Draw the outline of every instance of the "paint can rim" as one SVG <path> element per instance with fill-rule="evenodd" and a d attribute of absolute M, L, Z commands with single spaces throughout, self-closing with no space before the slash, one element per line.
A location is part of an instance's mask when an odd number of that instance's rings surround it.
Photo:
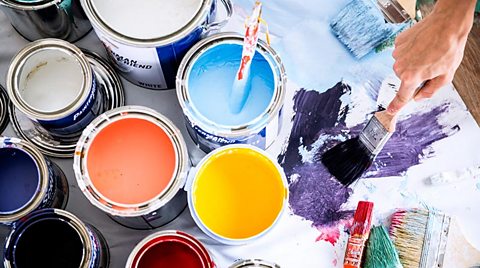
<path fill-rule="evenodd" d="M 79 0 L 87 16 L 95 29 L 99 29 L 102 33 L 107 34 L 108 37 L 120 43 L 137 47 L 156 47 L 170 44 L 185 37 L 205 21 L 205 17 L 209 14 L 211 6 L 214 0 L 202 0 L 202 6 L 188 23 L 179 30 L 168 35 L 156 38 L 146 39 L 137 38 L 126 36 L 110 27 L 101 17 L 96 10 L 92 1 L 94 0 Z"/>
<path fill-rule="evenodd" d="M 247 144 L 234 144 L 223 146 L 214 150 L 209 153 L 199 162 L 195 168 L 190 171 L 185 188 L 187 192 L 187 200 L 190 213 L 196 224 L 202 231 L 215 240 L 224 244 L 231 245 L 243 245 L 262 237 L 268 233 L 276 226 L 285 212 L 288 205 L 289 195 L 289 190 L 286 175 L 283 169 L 274 158 L 265 151 L 255 146 Z M 210 158 L 223 151 L 233 149 L 237 149 L 239 148 L 250 149 L 260 154 L 270 160 L 272 164 L 276 167 L 285 190 L 282 207 L 275 219 L 270 225 L 270 226 L 261 232 L 251 237 L 247 238 L 238 239 L 225 237 L 214 232 L 202 221 L 196 211 L 193 199 L 193 191 L 192 189 L 193 185 L 198 178 L 198 171 Z"/>
<path fill-rule="evenodd" d="M 247 259 L 243 260 L 238 260 L 228 268 L 252 268 L 256 267 L 263 268 L 279 268 L 281 267 L 277 264 L 260 259 Z"/>
<path fill-rule="evenodd" d="M 52 219 L 65 221 L 68 225 L 72 227 L 79 236 L 83 246 L 82 259 L 80 266 L 80 268 L 88 268 L 93 257 L 91 253 L 93 241 L 89 234 L 87 226 L 75 215 L 67 211 L 60 209 L 54 209 L 51 208 L 47 209 L 42 209 L 31 213 L 26 216 L 12 229 L 7 237 L 5 245 L 5 251 L 4 263 L 7 268 L 15 267 L 12 264 L 14 261 L 15 246 L 22 233 L 30 226 L 38 222 L 38 221 Z"/>
<path fill-rule="evenodd" d="M 52 6 L 58 4 L 65 0 L 42 0 L 35 2 L 31 3 L 8 0 L 0 0 L 0 5 L 3 5 L 7 7 L 26 11 L 31 10 L 38 10 Z"/>
<path fill-rule="evenodd" d="M 137 260 L 140 260 L 144 253 L 148 251 L 152 247 L 162 242 L 160 241 L 153 243 L 146 248 L 147 244 L 155 240 L 164 237 L 173 237 L 177 238 L 184 243 L 188 243 L 189 247 L 194 250 L 201 259 L 206 262 L 206 266 L 203 268 L 214 268 L 215 266 L 213 259 L 206 247 L 197 239 L 193 236 L 184 232 L 179 231 L 175 230 L 164 230 L 152 234 L 146 237 L 139 242 L 132 251 L 129 256 L 126 263 L 125 268 L 137 268 L 139 263 L 133 263 Z M 137 264 L 134 266 L 132 265 Z"/>
<path fill-rule="evenodd" d="M 77 183 L 84 194 L 91 203 L 98 208 L 107 213 L 114 216 L 129 217 L 135 217 L 142 216 L 155 211 L 162 207 L 175 197 L 178 191 L 181 191 L 185 184 L 189 160 L 186 144 L 180 131 L 169 119 L 152 109 L 141 106 L 124 106 L 105 112 L 92 121 L 86 128 L 79 139 L 75 150 L 73 167 Z M 122 204 L 111 200 L 99 192 L 94 186 L 88 173 L 86 157 L 89 147 L 96 136 L 105 127 L 114 122 L 128 118 L 132 118 L 143 119 L 153 123 L 162 129 L 170 139 L 174 148 L 176 160 L 176 165 L 174 173 L 168 185 L 164 190 L 151 199 L 138 204 Z"/>
<path fill-rule="evenodd" d="M 212 35 L 196 43 L 187 53 L 182 60 L 177 73 L 176 82 L 176 87 L 177 97 L 184 114 L 193 124 L 197 125 L 203 130 L 214 135 L 229 138 L 233 138 L 252 135 L 256 134 L 264 128 L 266 124 L 276 118 L 283 106 L 286 93 L 286 86 L 287 78 L 285 68 L 279 56 L 275 50 L 264 41 L 258 39 L 257 49 L 268 62 L 272 70 L 275 82 L 274 94 L 270 103 L 266 110 L 256 118 L 246 124 L 237 126 L 222 126 L 205 118 L 189 104 L 190 102 L 189 91 L 187 87 L 188 81 L 188 74 L 190 69 L 198 58 L 207 50 L 218 44 L 231 42 L 243 44 L 243 36 L 234 32 L 224 32 Z"/>
<path fill-rule="evenodd" d="M 4 86 L 0 85 L 0 134 L 5 130 L 9 122 L 8 110 L 9 100 L 8 95 L 6 91 L 3 87 Z"/>
<path fill-rule="evenodd" d="M 11 101 L 18 109 L 28 116 L 40 120 L 49 121 L 59 119 L 69 115 L 74 112 L 82 106 L 89 96 L 94 81 L 94 75 L 89 61 L 80 49 L 74 45 L 61 39 L 48 38 L 32 42 L 20 50 L 13 58 L 7 73 L 7 91 Z M 33 107 L 24 100 L 21 95 L 19 86 L 22 69 L 28 58 L 47 50 L 56 50 L 68 55 L 77 62 L 82 70 L 83 79 L 81 88 L 74 101 L 67 106 L 55 111 L 42 111 Z"/>
<path fill-rule="evenodd" d="M 12 148 L 16 149 L 21 150 L 29 155 L 35 163 L 37 167 L 38 171 L 39 181 L 39 186 L 34 196 L 29 202 L 19 209 L 10 213 L 0 214 L 0 223 L 8 224 L 17 221 L 38 208 L 41 204 L 44 198 L 47 193 L 50 179 L 49 168 L 46 160 L 39 150 L 29 143 L 23 140 L 16 138 L 4 137 L 0 137 L 0 148 Z"/>

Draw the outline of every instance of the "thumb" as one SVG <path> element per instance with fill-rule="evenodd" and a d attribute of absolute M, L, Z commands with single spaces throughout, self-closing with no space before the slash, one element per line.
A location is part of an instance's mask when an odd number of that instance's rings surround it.
<path fill-rule="evenodd" d="M 394 99 L 392 100 L 387 109 L 387 112 L 392 115 L 394 115 L 398 113 L 413 97 L 415 89 L 418 85 L 415 83 L 408 82 L 402 81 L 399 90 L 396 95 Z"/>

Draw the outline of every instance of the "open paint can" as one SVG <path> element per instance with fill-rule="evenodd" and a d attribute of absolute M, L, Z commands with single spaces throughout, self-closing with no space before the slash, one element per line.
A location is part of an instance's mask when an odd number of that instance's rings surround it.
<path fill-rule="evenodd" d="M 274 263 L 258 259 L 252 259 L 250 260 L 240 260 L 236 262 L 231 266 L 228 268 L 280 268 L 280 266 Z"/>
<path fill-rule="evenodd" d="M 61 169 L 55 164 L 45 157 L 34 147 L 30 144 L 17 138 L 0 137 L 0 224 L 13 225 L 20 219 L 30 213 L 38 209 L 45 208 L 65 208 L 68 200 L 69 191 L 67 179 Z"/>
<path fill-rule="evenodd" d="M 58 39 L 44 39 L 33 42 L 25 47 L 13 58 L 7 74 L 7 91 L 13 104 L 18 109 L 53 135 L 60 137 L 80 136 L 81 131 L 102 111 L 102 104 L 96 80 L 88 60 L 81 50 L 72 44 Z"/>
<path fill-rule="evenodd" d="M 8 109 L 9 101 L 8 96 L 4 88 L 0 85 L 0 134 L 4 131 L 7 126 L 9 122 Z"/>
<path fill-rule="evenodd" d="M 7 239 L 5 247 L 4 264 L 5 268 L 18 268 L 39 267 L 62 268 L 107 268 L 109 264 L 109 250 L 106 241 L 98 230 L 92 226 L 83 222 L 72 214 L 66 211 L 58 209 L 44 209 L 35 212 L 22 219 L 20 223 L 13 228 Z"/>
<path fill-rule="evenodd" d="M 104 45 L 112 61 L 123 76 L 131 82 L 139 86 L 152 89 L 161 89 L 174 88 L 176 72 L 182 58 L 190 47 L 194 44 L 207 32 L 218 29 L 226 24 L 233 11 L 230 0 L 221 0 L 227 11 L 227 19 L 215 23 L 216 0 L 159 0 L 155 1 L 145 0 L 137 0 L 133 2 L 129 0 L 81 0 L 82 5 L 93 26 L 96 33 Z"/>
<path fill-rule="evenodd" d="M 80 5 L 79 0 L 0 0 L 0 7 L 9 19 L 12 25 L 22 36 L 30 41 L 37 40 L 43 38 L 58 38 L 73 42 L 79 39 L 88 33 L 92 27 Z"/>
<path fill-rule="evenodd" d="M 163 267 L 201 268 L 212 268 L 216 267 L 212 258 L 207 250 L 202 243 L 190 235 L 179 231 L 162 231 L 151 235 L 139 242 L 130 255 L 127 261 L 126 268 L 140 268 Z"/>
<path fill-rule="evenodd" d="M 187 148 L 179 130 L 165 117 L 151 109 L 139 106 L 125 106 L 106 112 L 93 121 L 84 131 L 78 142 L 74 157 L 74 169 L 77 181 L 80 188 L 91 203 L 108 214 L 119 223 L 128 227 L 139 229 L 149 229 L 161 226 L 175 219 L 186 207 L 186 193 L 183 189 L 189 165 Z"/>
<path fill-rule="evenodd" d="M 192 217 L 201 230 L 214 239 L 225 244 L 235 245 L 248 243 L 263 236 L 275 226 L 288 203 L 288 186 L 284 171 L 275 160 L 262 150 L 250 145 L 228 145 L 210 152 L 190 173 L 186 186 L 188 193 L 188 204 Z"/>
<path fill-rule="evenodd" d="M 182 62 L 177 75 L 177 95 L 184 114 L 189 134 L 202 150 L 208 152 L 221 146 L 240 143 L 254 145 L 262 149 L 266 149 L 274 142 L 280 131 L 282 119 L 282 110 L 284 102 L 286 87 L 286 74 L 279 57 L 271 47 L 259 40 L 251 65 L 250 75 L 251 83 L 251 89 L 244 106 L 239 113 L 233 112 L 229 105 L 229 99 L 236 73 L 240 65 L 243 45 L 243 36 L 235 33 L 221 33 L 209 37 L 199 42 L 187 53 Z"/>

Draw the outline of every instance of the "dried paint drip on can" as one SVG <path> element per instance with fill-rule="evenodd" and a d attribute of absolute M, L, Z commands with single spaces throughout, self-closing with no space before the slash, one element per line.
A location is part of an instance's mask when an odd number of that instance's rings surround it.
<path fill-rule="evenodd" d="M 83 222 L 72 214 L 66 211 L 58 209 L 44 209 L 35 212 L 26 217 L 16 226 L 12 230 L 7 239 L 5 250 L 4 264 L 6 268 L 20 268 L 39 267 L 62 268 L 106 268 L 109 264 L 109 251 L 107 243 L 100 232 L 92 226 Z"/>
<path fill-rule="evenodd" d="M 9 99 L 8 101 L 8 96 L 4 88 L 0 85 L 0 134 L 4 131 L 7 126 L 9 122 L 8 109 Z"/>
<path fill-rule="evenodd" d="M 23 0 L 0 0 L 0 9 L 3 11 L 19 34 L 30 41 L 37 40 L 43 38 L 57 38 L 69 41 L 74 42 L 86 35 L 90 31 L 92 27 L 80 5 L 79 0 L 33 0 L 29 1 Z"/>
<path fill-rule="evenodd" d="M 186 172 L 189 167 L 187 148 L 179 130 L 165 117 L 151 109 L 139 106 L 125 106 L 106 112 L 93 121 L 86 129 L 80 138 L 76 148 L 74 159 L 74 169 L 77 181 L 81 189 L 91 203 L 107 213 L 115 220 L 125 226 L 138 229 L 147 229 L 159 227 L 169 222 L 178 216 L 186 206 L 186 194 L 183 188 L 186 177 Z"/>
<path fill-rule="evenodd" d="M 30 144 L 17 138 L 0 137 L 0 224 L 13 225 L 24 216 L 36 210 L 44 208 L 65 208 L 68 200 L 69 193 L 67 180 L 61 169 L 55 164 L 45 157 L 34 147 Z"/>
<path fill-rule="evenodd" d="M 141 268 L 164 267 L 201 268 L 212 268 L 216 267 L 214 262 L 207 249 L 202 244 L 202 243 L 189 234 L 183 232 L 171 230 L 172 231 L 163 231 L 155 233 L 147 237 L 137 244 L 127 260 L 126 268 Z"/>
<path fill-rule="evenodd" d="M 288 190 L 286 178 L 283 170 L 273 158 L 269 156 L 262 150 L 250 145 L 228 145 L 213 151 L 204 158 L 195 169 L 190 172 L 186 188 L 188 192 L 188 203 L 191 214 L 199 228 L 212 238 L 222 243 L 234 245 L 247 243 L 262 237 L 272 229 L 278 221 L 287 204 L 288 196 Z"/>
<path fill-rule="evenodd" d="M 102 97 L 99 92 L 93 71 L 87 59 L 80 49 L 65 41 L 56 39 L 44 39 L 30 44 L 20 51 L 12 61 L 7 76 L 7 89 L 14 106 L 54 136 L 65 138 L 79 136 L 81 132 L 102 110 Z"/>
<path fill-rule="evenodd" d="M 133 4 L 128 0 L 81 0 L 82 5 L 93 26 L 96 33 L 106 48 L 111 60 L 123 76 L 131 82 L 139 86 L 152 89 L 161 89 L 174 88 L 177 69 L 183 57 L 189 48 L 197 42 L 203 35 L 209 31 L 218 29 L 225 24 L 232 13 L 232 8 L 230 0 L 222 0 L 227 11 L 227 19 L 220 22 L 214 22 L 216 11 L 216 0 L 186 0 L 174 1 L 162 0 L 158 1 L 138 0 Z M 128 14 L 128 16 L 122 16 L 118 14 Z"/>
<path fill-rule="evenodd" d="M 228 268 L 280 268 L 280 266 L 274 263 L 258 259 L 251 259 L 249 260 L 239 260 L 237 261 L 231 266 Z"/>
<path fill-rule="evenodd" d="M 232 113 L 229 104 L 229 99 L 236 73 L 239 67 L 242 53 L 243 37 L 233 33 L 223 33 L 212 36 L 201 41 L 189 51 L 182 62 L 177 77 L 177 93 L 185 118 L 188 131 L 193 140 L 203 150 L 207 152 L 228 144 L 250 144 L 265 150 L 274 142 L 280 131 L 282 119 L 282 111 L 286 88 L 286 74 L 280 59 L 273 49 L 263 42 L 259 40 L 256 53 L 252 61 L 250 74 L 251 88 L 244 107 L 239 113 Z"/>

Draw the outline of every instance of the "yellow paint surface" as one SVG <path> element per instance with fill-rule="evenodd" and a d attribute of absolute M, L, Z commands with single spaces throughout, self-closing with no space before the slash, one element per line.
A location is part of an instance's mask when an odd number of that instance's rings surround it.
<path fill-rule="evenodd" d="M 243 239 L 252 237 L 264 231 L 272 225 L 280 213 L 286 198 L 287 191 L 283 183 L 281 175 L 270 159 L 258 152 L 247 148 L 229 148 L 210 157 L 198 171 L 193 187 L 193 201 L 197 214 L 206 227 L 218 235 L 232 239 Z"/>

